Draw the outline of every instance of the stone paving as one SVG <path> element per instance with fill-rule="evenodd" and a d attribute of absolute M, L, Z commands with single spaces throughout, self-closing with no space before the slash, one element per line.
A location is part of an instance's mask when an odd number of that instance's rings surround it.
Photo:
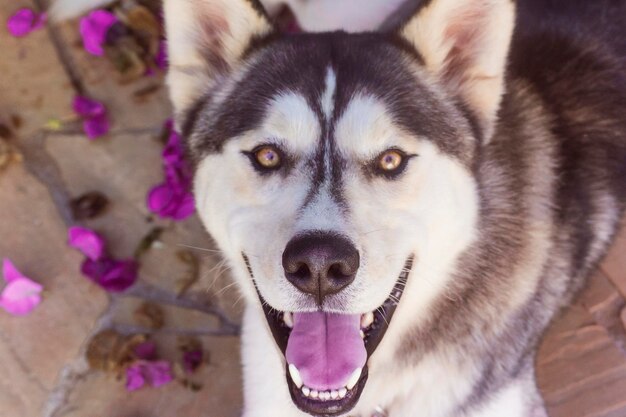
<path fill-rule="evenodd" d="M 14 136 L 7 140 L 19 156 L 0 172 L 0 257 L 9 257 L 28 275 L 45 285 L 45 300 L 30 316 L 17 318 L 0 313 L 0 416 L 23 417 L 105 417 L 238 416 L 241 405 L 241 387 L 237 338 L 231 323 L 238 323 L 242 307 L 209 237 L 195 216 L 178 224 L 152 217 L 145 205 L 146 190 L 161 180 L 161 144 L 157 139 L 162 123 L 171 113 L 160 75 L 121 85 L 106 60 L 86 54 L 81 47 L 75 20 L 16 39 L 0 27 L 0 122 L 11 128 Z M 544 340 L 537 363 L 538 378 L 552 417 L 625 417 L 626 409 L 626 235 L 624 231 L 578 300 L 559 317 Z M 90 369 L 84 355 L 88 342 L 96 332 L 109 327 L 128 334 L 141 329 L 133 312 L 146 299 L 161 303 L 165 313 L 165 326 L 152 334 L 164 359 L 178 356 L 177 341 L 180 335 L 199 335 L 210 359 L 191 379 L 202 385 L 198 392 L 176 381 L 163 387 L 127 393 L 123 382 L 113 374 Z M 81 224 L 100 231 L 110 243 L 113 256 L 130 257 L 141 238 L 157 225 L 165 229 L 158 248 L 150 250 L 143 260 L 139 284 L 123 296 L 111 296 L 82 277 L 78 271 L 82 256 L 65 245 L 67 228 L 73 221 L 68 205 L 69 199 L 90 190 L 102 191 L 112 202 L 104 215 Z M 106 103 L 113 124 L 110 135 L 89 142 L 75 123 L 69 123 L 58 132 L 45 129 L 48 119 L 66 120 L 72 116 L 71 100 L 78 91 Z M 182 249 L 189 249 L 201 260 L 199 279 L 182 297 L 176 297 L 177 281 L 186 268 L 175 256 Z M 38 7 L 27 0 L 0 2 L 0 23 L 19 7 Z M 137 91 L 153 90 L 151 94 L 138 97 Z"/>

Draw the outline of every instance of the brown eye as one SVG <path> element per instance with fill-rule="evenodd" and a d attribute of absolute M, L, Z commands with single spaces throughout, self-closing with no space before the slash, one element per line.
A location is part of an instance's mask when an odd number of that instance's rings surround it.
<path fill-rule="evenodd" d="M 274 169 L 279 167 L 281 163 L 281 159 L 279 151 L 275 148 L 271 146 L 264 146 L 259 149 L 255 151 L 255 156 L 256 160 L 261 167 L 268 169 Z"/>
<path fill-rule="evenodd" d="M 381 170 L 385 172 L 389 172 L 394 171 L 401 167 L 403 163 L 404 155 L 400 151 L 394 150 L 389 150 L 382 153 L 379 157 L 378 165 Z"/>

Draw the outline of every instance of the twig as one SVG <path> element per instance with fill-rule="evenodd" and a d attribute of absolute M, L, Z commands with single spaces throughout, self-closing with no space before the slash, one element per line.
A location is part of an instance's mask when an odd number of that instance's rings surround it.
<path fill-rule="evenodd" d="M 148 283 L 143 282 L 139 282 L 125 292 L 119 295 L 119 297 L 133 297 L 196 311 L 215 316 L 219 319 L 221 330 L 223 334 L 239 334 L 240 326 L 225 315 L 223 311 L 208 304 L 203 300 L 197 296 L 190 294 L 180 298 L 175 294 Z"/>

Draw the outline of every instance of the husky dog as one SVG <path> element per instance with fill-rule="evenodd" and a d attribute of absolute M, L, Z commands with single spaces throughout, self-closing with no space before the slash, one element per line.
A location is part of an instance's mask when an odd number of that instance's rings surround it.
<path fill-rule="evenodd" d="M 170 64 L 168 80 L 177 120 L 195 167 L 195 193 L 199 215 L 227 259 L 247 302 L 243 324 L 244 417 L 361 416 L 422 417 L 541 417 L 547 415 L 534 380 L 533 358 L 541 334 L 559 308 L 568 302 L 604 254 L 622 214 L 626 197 L 626 50 L 623 1 L 522 1 L 517 6 L 510 0 L 427 0 L 405 23 L 387 33 L 328 33 L 280 35 L 256 0 L 164 0 Z"/>

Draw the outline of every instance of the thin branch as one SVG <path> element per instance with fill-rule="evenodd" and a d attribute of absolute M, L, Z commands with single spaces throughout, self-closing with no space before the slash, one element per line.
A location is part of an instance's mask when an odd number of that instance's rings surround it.
<path fill-rule="evenodd" d="M 192 294 L 183 297 L 179 297 L 175 294 L 148 283 L 143 282 L 139 282 L 125 292 L 119 295 L 119 297 L 134 297 L 191 310 L 193 310 L 216 316 L 220 322 L 221 331 L 225 334 L 238 334 L 240 326 L 234 322 L 219 309 L 213 306 L 209 305 L 199 297 Z"/>

